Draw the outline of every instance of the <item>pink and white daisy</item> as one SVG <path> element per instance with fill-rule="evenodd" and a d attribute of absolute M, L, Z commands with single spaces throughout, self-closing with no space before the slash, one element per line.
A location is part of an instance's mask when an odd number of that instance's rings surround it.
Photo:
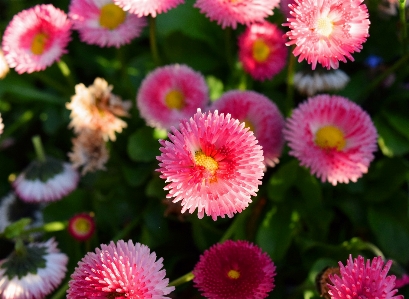
<path fill-rule="evenodd" d="M 235 119 L 231 118 L 230 114 L 218 114 L 218 111 L 202 113 L 199 108 L 197 112 L 191 119 L 181 121 L 178 131 L 174 126 L 168 136 L 170 141 L 160 140 L 162 156 L 158 156 L 161 176 L 169 184 L 164 188 L 169 191 L 167 198 L 174 197 L 174 202 L 181 202 L 183 214 L 187 209 L 191 214 L 198 208 L 198 217 L 202 219 L 205 213 L 216 221 L 218 216 L 224 217 L 226 215 L 231 218 L 236 212 L 240 212 L 246 208 L 251 201 L 251 195 L 255 196 L 263 176 L 263 152 L 254 135 L 244 124 Z"/>
<path fill-rule="evenodd" d="M 6 60 L 4 56 L 4 51 L 3 53 L 1 46 L 0 49 L 0 79 L 4 79 L 8 73 L 9 71 L 9 67 Z"/>
<path fill-rule="evenodd" d="M 264 21 L 264 19 L 273 14 L 273 9 L 279 5 L 279 0 L 236 0 L 232 1 L 220 0 L 197 0 L 194 6 L 200 9 L 200 12 L 206 15 L 210 20 L 215 21 L 224 28 L 229 26 L 236 30 L 237 24 L 249 25 L 255 22 L 259 22 Z"/>
<path fill-rule="evenodd" d="M 279 162 L 278 158 L 280 155 L 284 145 L 284 140 L 282 131 L 285 123 L 284 119 L 276 105 L 273 102 L 263 95 L 253 91 L 248 91 L 232 90 L 222 95 L 218 100 L 214 102 L 210 108 L 212 110 L 217 110 L 221 113 L 227 114 L 231 114 L 231 117 L 237 119 L 245 124 L 254 134 L 263 149 L 265 164 L 272 167 Z"/>
<path fill-rule="evenodd" d="M 353 260 L 350 254 L 346 267 L 339 261 L 340 271 L 340 276 L 336 275 L 330 275 L 330 279 L 332 284 L 328 284 L 329 289 L 328 293 L 330 294 L 332 299 L 359 298 L 373 298 L 396 299 L 404 299 L 402 295 L 395 295 L 398 291 L 395 287 L 395 275 L 387 275 L 393 261 L 389 260 L 384 266 L 384 262 L 381 257 L 375 257 L 372 261 L 368 259 L 365 264 L 364 258 L 359 256 Z"/>
<path fill-rule="evenodd" d="M 151 15 L 152 17 L 156 17 L 156 15 L 166 12 L 171 9 L 174 8 L 180 4 L 184 3 L 184 0 L 114 0 L 115 4 L 116 4 L 126 11 L 127 11 L 140 17 L 145 16 Z"/>
<path fill-rule="evenodd" d="M 54 239 L 50 239 L 44 243 L 30 243 L 23 252 L 14 251 L 9 257 L 0 261 L 0 298 L 5 299 L 43 299 L 60 285 L 65 275 L 68 258 L 66 254 L 60 252 Z M 26 267 L 28 263 L 31 267 Z M 28 270 L 33 271 L 34 266 L 35 273 Z"/>
<path fill-rule="evenodd" d="M 141 117 L 143 117 L 149 126 L 165 129 L 169 129 L 173 126 L 177 126 L 182 119 L 191 117 L 195 113 L 198 108 L 204 108 L 209 101 L 207 84 L 204 78 L 200 73 L 185 65 L 175 64 L 157 68 L 147 75 L 141 84 L 136 98 Z"/>
<path fill-rule="evenodd" d="M 85 241 L 91 238 L 95 230 L 95 222 L 92 215 L 88 213 L 80 213 L 75 215 L 69 219 L 68 226 L 67 228 L 70 235 L 75 239 L 79 241 Z"/>
<path fill-rule="evenodd" d="M 29 9 L 22 11 L 13 17 L 6 29 L 3 37 L 2 46 L 8 65 L 16 70 L 19 74 L 24 73 L 31 73 L 37 71 L 43 70 L 52 64 L 67 52 L 66 47 L 71 39 L 70 34 L 70 30 L 71 24 L 66 14 L 61 10 L 50 4 L 41 4 Z"/>
<path fill-rule="evenodd" d="M 290 4 L 292 18 L 287 19 L 288 23 L 284 23 L 283 26 L 287 26 L 291 29 L 286 34 L 290 40 L 286 45 L 295 45 L 293 52 L 294 56 L 299 56 L 298 61 L 307 60 L 308 64 L 312 64 L 312 70 L 316 68 L 317 63 L 328 69 L 332 68 L 337 69 L 339 66 L 339 61 L 347 62 L 346 58 L 354 62 L 351 52 L 359 52 L 362 48 L 362 44 L 367 40 L 370 21 L 367 6 L 363 4 L 363 0 L 346 0 L 342 1 L 334 0 L 294 0 L 296 4 Z"/>
<path fill-rule="evenodd" d="M 294 85 L 297 90 L 302 94 L 306 94 L 308 96 L 312 96 L 318 93 L 323 92 L 335 91 L 343 89 L 346 86 L 350 79 L 346 73 L 339 69 L 319 71 L 321 70 L 310 71 L 310 70 L 297 72 L 294 77 Z"/>
<path fill-rule="evenodd" d="M 174 287 L 169 287 L 167 277 L 165 280 L 166 270 L 162 270 L 163 264 L 163 259 L 156 260 L 156 254 L 150 250 L 147 246 L 139 243 L 133 243 L 130 239 L 127 243 L 121 240 L 115 244 L 112 240 L 109 245 L 102 244 L 101 249 L 97 248 L 95 252 L 88 252 L 84 258 L 79 262 L 74 272 L 71 276 L 67 293 L 67 299 L 94 298 L 143 299 L 154 298 L 159 299 L 164 298 L 168 298 L 167 295 L 174 290 Z"/>
<path fill-rule="evenodd" d="M 274 287 L 274 279 L 276 268 L 270 257 L 257 246 L 246 241 L 235 241 L 229 240 L 221 244 L 217 244 L 205 251 L 196 265 L 193 270 L 195 287 L 199 289 L 204 297 L 214 299 L 234 299 L 238 298 L 245 299 L 259 299 L 266 298 L 268 294 Z"/>
<path fill-rule="evenodd" d="M 129 43 L 134 38 L 140 36 L 143 27 L 147 25 L 146 19 L 126 12 L 121 8 L 113 3 L 113 0 L 72 0 L 69 9 L 69 17 L 72 21 L 74 29 L 78 30 L 82 41 L 91 44 L 99 45 L 101 47 L 110 47 L 114 46 L 118 48 L 123 45 Z"/>
<path fill-rule="evenodd" d="M 374 158 L 373 153 L 377 148 L 377 134 L 376 129 L 369 116 L 361 107 L 345 98 L 340 96 L 333 96 L 324 94 L 310 98 L 294 110 L 291 117 L 287 121 L 284 136 L 289 144 L 290 150 L 289 154 L 300 160 L 300 164 L 310 168 L 312 174 L 316 175 L 323 182 L 327 181 L 332 184 L 354 182 L 368 171 L 369 164 Z"/>
<path fill-rule="evenodd" d="M 262 81 L 268 79 L 272 79 L 272 77 L 280 72 L 285 67 L 288 52 L 283 35 L 284 33 L 275 25 L 267 22 L 253 24 L 247 27 L 245 31 L 240 35 L 238 40 L 239 50 L 239 58 L 245 71 L 251 75 L 254 79 Z"/>

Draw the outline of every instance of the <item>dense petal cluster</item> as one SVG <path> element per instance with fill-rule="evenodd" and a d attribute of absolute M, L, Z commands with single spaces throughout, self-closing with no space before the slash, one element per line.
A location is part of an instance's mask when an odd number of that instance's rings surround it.
<path fill-rule="evenodd" d="M 285 45 L 295 45 L 293 52 L 294 56 L 299 56 L 298 61 L 306 60 L 308 64 L 312 64 L 312 69 L 316 68 L 317 63 L 328 69 L 332 68 L 337 69 L 339 66 L 339 61 L 347 62 L 346 58 L 354 60 L 351 53 L 358 52 L 362 49 L 362 44 L 367 40 L 370 21 L 366 5 L 362 4 L 363 0 L 346 0 L 342 1 L 334 0 L 295 0 L 296 4 L 290 4 L 292 18 L 288 18 L 288 23 L 284 23 L 283 26 L 287 26 L 291 29 L 286 33 L 290 41 Z"/>
<path fill-rule="evenodd" d="M 259 299 L 266 298 L 268 294 L 274 287 L 274 279 L 276 268 L 270 257 L 257 246 L 246 241 L 235 241 L 229 240 L 221 244 L 217 244 L 205 251 L 196 265 L 193 270 L 195 287 L 199 289 L 204 297 L 211 299 L 234 299 L 238 298 L 245 299 Z"/>
<path fill-rule="evenodd" d="M 180 4 L 184 3 L 184 0 L 114 0 L 115 4 L 116 4 L 126 11 L 127 11 L 140 17 L 145 16 L 151 15 L 152 17 L 156 17 L 156 15 L 166 12 L 171 9 L 174 8 Z"/>
<path fill-rule="evenodd" d="M 326 92 L 340 90 L 346 86 L 350 79 L 348 75 L 340 69 L 335 70 L 323 71 L 314 70 L 316 71 L 304 71 L 297 72 L 294 76 L 294 85 L 297 90 L 301 93 L 310 96 L 314 95 L 321 92 Z"/>
<path fill-rule="evenodd" d="M 319 95 L 307 100 L 294 110 L 291 117 L 287 121 L 284 136 L 288 142 L 291 149 L 289 154 L 299 159 L 301 165 L 308 167 L 322 182 L 327 181 L 335 185 L 339 182 L 343 183 L 354 182 L 368 171 L 369 164 L 374 158 L 373 153 L 377 148 L 377 132 L 368 114 L 358 105 L 341 96 Z"/>
<path fill-rule="evenodd" d="M 161 156 L 157 157 L 159 161 L 161 176 L 169 184 L 164 188 L 169 191 L 168 198 L 174 197 L 174 202 L 182 201 L 182 214 L 187 210 L 192 213 L 198 208 L 198 217 L 202 218 L 205 214 L 216 220 L 218 216 L 223 216 L 233 217 L 234 213 L 239 212 L 246 208 L 251 201 L 251 195 L 255 196 L 262 179 L 264 166 L 262 149 L 252 132 L 236 119 L 231 118 L 230 114 L 218 114 L 219 111 L 204 113 L 199 110 L 191 119 L 180 122 L 179 131 L 174 127 L 168 135 L 170 141 L 160 140 L 161 146 Z"/>

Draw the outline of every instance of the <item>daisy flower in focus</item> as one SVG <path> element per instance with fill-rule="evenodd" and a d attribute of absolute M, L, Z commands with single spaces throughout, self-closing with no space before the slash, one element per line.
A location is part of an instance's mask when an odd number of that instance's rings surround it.
<path fill-rule="evenodd" d="M 136 15 L 139 17 L 151 15 L 152 17 L 156 17 L 156 15 L 166 12 L 170 9 L 174 8 L 180 4 L 184 3 L 184 0 L 114 0 L 115 4 L 116 4 L 124 10 Z"/>
<path fill-rule="evenodd" d="M 240 212 L 246 208 L 251 201 L 251 195 L 255 196 L 262 179 L 264 166 L 263 161 L 263 152 L 254 135 L 244 124 L 235 119 L 231 118 L 230 114 L 218 114 L 218 111 L 202 113 L 199 108 L 197 112 L 191 119 L 181 121 L 178 131 L 174 126 L 168 136 L 170 141 L 160 140 L 162 154 L 158 157 L 161 176 L 169 184 L 164 188 L 169 191 L 167 198 L 174 197 L 174 202 L 181 202 L 183 214 L 187 209 L 191 214 L 198 208 L 198 217 L 202 219 L 205 213 L 216 221 L 218 216 L 224 217 L 226 215 L 231 218 L 236 212 Z"/>
<path fill-rule="evenodd" d="M 225 93 L 218 100 L 214 102 L 210 108 L 212 110 L 217 110 L 221 113 L 227 114 L 231 114 L 231 117 L 237 119 L 245 124 L 254 134 L 263 149 L 264 159 L 265 164 L 272 167 L 279 162 L 278 158 L 284 145 L 284 140 L 282 131 L 285 123 L 284 119 L 277 107 L 273 102 L 263 95 L 253 91 L 246 91 L 234 90 Z"/>
<path fill-rule="evenodd" d="M 251 25 L 251 23 L 264 21 L 264 19 L 273 14 L 273 9 L 279 5 L 279 0 L 237 0 L 233 1 L 217 0 L 197 0 L 194 6 L 200 9 L 200 12 L 206 15 L 210 20 L 215 21 L 224 28 L 229 26 L 236 30 L 237 24 Z"/>
<path fill-rule="evenodd" d="M 369 164 L 374 158 L 373 153 L 377 148 L 377 134 L 376 129 L 369 116 L 360 106 L 341 96 L 333 96 L 324 94 L 310 98 L 294 110 L 284 129 L 284 136 L 291 150 L 289 154 L 300 160 L 300 164 L 310 168 L 312 174 L 316 175 L 323 182 L 327 181 L 332 184 L 354 182 L 368 171 Z"/>
<path fill-rule="evenodd" d="M 9 67 L 6 60 L 4 56 L 4 51 L 3 53 L 1 46 L 0 49 L 0 79 L 4 79 L 8 73 L 9 71 Z M 0 130 L 0 135 L 1 133 L 1 128 Z M 1 127 L 1 123 L 0 125 Z"/>
<path fill-rule="evenodd" d="M 71 277 L 67 294 L 67 299 L 94 298 L 138 298 L 142 299 L 155 298 L 159 299 L 166 298 L 169 293 L 174 290 L 174 287 L 168 287 L 168 278 L 165 279 L 166 271 L 162 270 L 163 264 L 163 258 L 156 260 L 156 254 L 150 250 L 147 246 L 139 243 L 133 243 L 130 239 L 127 243 L 121 240 L 116 243 L 112 242 L 108 245 L 102 244 L 101 249 L 97 248 L 95 252 L 88 252 L 85 256 L 79 263 Z"/>
<path fill-rule="evenodd" d="M 204 297 L 216 299 L 234 299 L 238 298 L 245 299 L 259 299 L 266 298 L 268 294 L 274 287 L 274 279 L 276 267 L 270 257 L 257 246 L 246 241 L 235 241 L 229 240 L 221 244 L 217 244 L 206 250 L 193 270 L 195 287 L 199 289 Z"/>
<path fill-rule="evenodd" d="M 93 216 L 88 213 L 79 213 L 70 218 L 69 222 L 68 223 L 68 231 L 71 236 L 75 239 L 79 241 L 85 241 L 91 238 L 91 237 L 95 230 L 95 222 L 93 218 Z"/>
<path fill-rule="evenodd" d="M 381 257 L 375 257 L 372 261 L 368 259 L 365 263 L 364 257 L 359 256 L 353 260 L 350 254 L 346 267 L 339 261 L 340 271 L 340 276 L 336 275 L 330 275 L 331 282 L 328 286 L 330 290 L 328 292 L 331 296 L 332 299 L 356 298 L 374 298 L 397 299 L 403 299 L 403 295 L 395 295 L 398 291 L 395 287 L 395 281 L 396 277 L 393 275 L 387 275 L 393 261 L 389 260 L 384 266 L 384 262 Z"/>
<path fill-rule="evenodd" d="M 239 58 L 243 65 L 244 70 L 252 76 L 256 80 L 262 81 L 271 78 L 282 70 L 286 64 L 287 54 L 287 48 L 285 45 L 285 40 L 283 37 L 284 32 L 283 32 L 275 25 L 267 22 L 253 24 L 247 27 L 245 31 L 240 35 L 238 40 L 239 50 Z"/>
<path fill-rule="evenodd" d="M 69 17 L 72 21 L 74 29 L 78 30 L 82 41 L 91 44 L 95 44 L 104 47 L 109 47 L 114 46 L 118 48 L 122 45 L 127 44 L 134 38 L 139 36 L 143 28 L 147 23 L 145 18 L 139 18 L 138 16 L 126 12 L 118 6 L 114 4 L 112 0 L 72 0 L 69 9 Z"/>
<path fill-rule="evenodd" d="M 337 69 L 339 66 L 339 61 L 346 63 L 347 59 L 354 61 L 351 53 L 358 52 L 362 49 L 362 44 L 366 41 L 370 24 L 368 10 L 365 4 L 362 4 L 363 0 L 346 0 L 342 1 L 332 0 L 295 0 L 296 4 L 290 4 L 292 18 L 287 19 L 288 23 L 282 25 L 291 28 L 286 34 L 290 41 L 285 44 L 288 46 L 295 45 L 293 52 L 294 56 L 299 56 L 298 61 L 306 60 L 308 64 L 312 64 L 312 70 L 316 68 L 317 63 L 328 69 L 332 68 Z"/>
<path fill-rule="evenodd" d="M 65 254 L 60 252 L 54 239 L 50 239 L 44 243 L 31 243 L 27 246 L 23 245 L 18 248 L 14 251 L 6 258 L 0 261 L 0 298 L 5 299 L 43 299 L 60 285 L 65 275 L 68 258 Z"/>
<path fill-rule="evenodd" d="M 29 9 L 22 11 L 13 17 L 5 30 L 2 43 L 2 49 L 4 52 L 5 58 L 9 66 L 15 69 L 19 74 L 24 73 L 31 73 L 37 71 L 43 70 L 52 64 L 62 56 L 66 52 L 66 47 L 70 40 L 70 30 L 71 24 L 66 14 L 61 10 L 50 4 L 41 4 Z"/>
<path fill-rule="evenodd" d="M 204 78 L 200 73 L 185 65 L 175 64 L 157 68 L 147 75 L 141 84 L 136 98 L 141 117 L 144 118 L 149 126 L 165 129 L 169 129 L 173 126 L 177 126 L 182 119 L 191 117 L 196 112 L 197 108 L 204 108 L 209 101 L 207 84 Z"/>

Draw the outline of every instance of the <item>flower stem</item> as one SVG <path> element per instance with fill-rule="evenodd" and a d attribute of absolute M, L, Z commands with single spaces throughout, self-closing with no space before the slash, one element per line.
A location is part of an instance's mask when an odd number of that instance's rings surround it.
<path fill-rule="evenodd" d="M 192 272 L 190 272 L 176 279 L 169 283 L 169 286 L 175 286 L 175 287 L 187 282 L 193 280 L 194 276 Z"/>
<path fill-rule="evenodd" d="M 230 226 L 226 231 L 222 237 L 219 241 L 219 243 L 222 243 L 227 240 L 231 238 L 231 237 L 237 229 L 242 222 L 247 218 L 247 214 L 249 213 L 250 209 L 247 209 L 235 216 L 235 218 Z"/>
<path fill-rule="evenodd" d="M 124 227 L 112 240 L 115 242 L 122 239 L 128 235 L 134 227 L 138 224 L 140 220 L 140 216 L 136 216 L 133 220 Z"/>
<path fill-rule="evenodd" d="M 408 49 L 407 48 L 407 33 L 406 14 L 406 0 L 400 0 L 399 10 L 401 26 L 402 27 L 401 36 L 403 48 L 403 53 L 406 54 Z"/>
<path fill-rule="evenodd" d="M 52 299 L 56 299 L 65 298 L 66 294 L 67 289 L 68 291 L 69 284 L 68 286 L 68 282 L 69 281 L 65 282 L 51 298 Z"/>
<path fill-rule="evenodd" d="M 154 61 L 157 66 L 161 65 L 161 62 L 157 45 L 156 34 L 156 18 L 151 16 L 149 18 L 149 34 L 151 53 Z"/>
<path fill-rule="evenodd" d="M 64 77 L 66 78 L 67 82 L 71 88 L 74 88 L 75 86 L 75 80 L 73 77 L 72 73 L 69 68 L 67 64 L 62 60 L 57 61 L 57 65 L 61 72 Z"/>
<path fill-rule="evenodd" d="M 285 112 L 287 116 L 290 116 L 292 110 L 294 105 L 294 85 L 295 65 L 295 61 L 296 57 L 292 54 L 291 50 L 288 66 L 287 73 L 287 95 L 286 99 Z"/>
<path fill-rule="evenodd" d="M 43 225 L 42 226 L 29 229 L 26 230 L 21 233 L 25 235 L 26 235 L 39 232 L 47 232 L 45 233 L 60 231 L 64 230 L 67 226 L 67 222 L 64 222 L 56 221 L 54 222 L 50 222 Z"/>
<path fill-rule="evenodd" d="M 40 136 L 37 135 L 32 138 L 32 142 L 36 153 L 37 159 L 41 162 L 45 162 L 46 160 L 45 153 L 42 144 Z"/>

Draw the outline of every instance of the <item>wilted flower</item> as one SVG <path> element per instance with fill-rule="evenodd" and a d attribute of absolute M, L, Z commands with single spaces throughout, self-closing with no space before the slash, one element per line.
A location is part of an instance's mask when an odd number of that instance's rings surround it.
<path fill-rule="evenodd" d="M 337 69 L 335 70 L 331 70 L 319 71 L 321 70 L 309 71 L 311 70 L 297 72 L 294 77 L 294 86 L 301 94 L 305 94 L 309 96 L 312 96 L 318 93 L 323 92 L 335 91 L 340 90 L 346 86 L 350 79 L 348 75 L 341 70 Z"/>
<path fill-rule="evenodd" d="M 140 17 L 145 16 L 151 15 L 152 17 L 156 17 L 156 15 L 166 12 L 170 9 L 174 8 L 185 1 L 183 0 L 114 0 L 115 4 L 116 4 L 126 11 L 127 11 Z"/>
<path fill-rule="evenodd" d="M 69 219 L 68 226 L 67 228 L 70 235 L 75 239 L 79 241 L 85 241 L 91 238 L 95 230 L 95 222 L 92 216 L 88 213 L 80 213 L 75 215 Z"/>

